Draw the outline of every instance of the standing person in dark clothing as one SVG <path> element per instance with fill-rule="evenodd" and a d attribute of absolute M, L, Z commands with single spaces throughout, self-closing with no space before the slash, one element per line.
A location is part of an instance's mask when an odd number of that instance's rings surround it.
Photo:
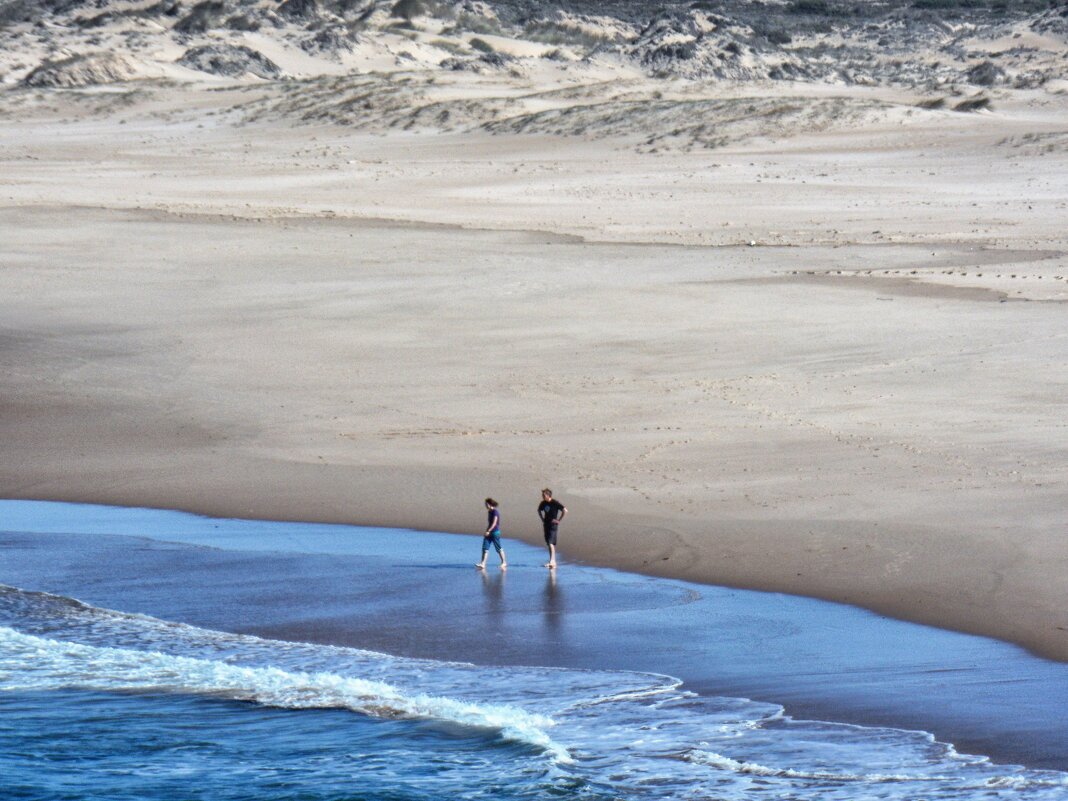
<path fill-rule="evenodd" d="M 559 501 L 553 499 L 552 491 L 547 488 L 542 490 L 542 501 L 538 507 L 538 513 L 543 523 L 543 527 L 545 542 L 549 552 L 549 561 L 543 566 L 554 570 L 557 566 L 556 559 L 556 550 L 558 530 L 558 526 L 568 511 Z"/>
<path fill-rule="evenodd" d="M 488 513 L 487 526 L 482 545 L 482 552 L 481 561 L 475 566 L 480 569 L 485 569 L 489 546 L 493 545 L 501 561 L 501 569 L 507 569 L 506 557 L 502 547 L 500 537 L 500 517 L 498 504 L 493 498 L 486 498 L 484 502 Z"/>

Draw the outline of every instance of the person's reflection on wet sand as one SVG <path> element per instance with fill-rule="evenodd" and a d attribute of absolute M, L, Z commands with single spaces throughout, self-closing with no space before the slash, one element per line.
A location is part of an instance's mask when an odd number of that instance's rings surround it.
<path fill-rule="evenodd" d="M 543 613 L 547 632 L 554 641 L 560 638 L 563 621 L 564 611 L 563 594 L 557 584 L 557 571 L 549 570 L 543 592 Z"/>
<path fill-rule="evenodd" d="M 479 571 L 485 598 L 483 608 L 488 617 L 499 627 L 506 613 L 503 592 L 507 574 L 503 571 L 491 574 L 486 571 Z"/>

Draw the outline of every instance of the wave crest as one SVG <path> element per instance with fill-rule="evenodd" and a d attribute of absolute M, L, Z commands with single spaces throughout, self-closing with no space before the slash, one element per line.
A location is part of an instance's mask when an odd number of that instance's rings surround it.
<path fill-rule="evenodd" d="M 94 646 L 47 639 L 0 626 L 0 691 L 71 689 L 179 693 L 208 695 L 290 709 L 337 708 L 377 717 L 432 719 L 499 731 L 504 739 L 527 744 L 548 753 L 555 761 L 571 761 L 567 750 L 553 741 L 545 731 L 555 725 L 553 718 L 506 705 L 484 704 L 425 694 L 408 695 L 389 683 L 329 673 L 294 672 L 275 667 L 251 667 L 198 658 L 171 655 L 158 652 Z"/>

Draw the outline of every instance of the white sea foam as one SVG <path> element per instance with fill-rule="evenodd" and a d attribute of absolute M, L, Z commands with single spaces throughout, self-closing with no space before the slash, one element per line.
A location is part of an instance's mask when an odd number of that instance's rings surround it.
<path fill-rule="evenodd" d="M 733 772 L 758 776 L 838 782 L 861 782 L 870 783 L 924 781 L 948 781 L 949 777 L 939 776 L 912 776 L 901 774 L 853 774 L 815 771 L 809 772 L 786 768 L 774 768 L 755 763 L 735 760 L 714 752 L 695 750 L 685 755 L 687 761 Z"/>
<path fill-rule="evenodd" d="M 770 767 L 762 764 L 734 759 L 712 751 L 693 749 L 682 757 L 688 762 L 738 774 L 772 778 L 793 779 L 812 782 L 875 785 L 889 783 L 927 783 L 954 786 L 957 792 L 966 793 L 973 790 L 1024 790 L 1068 787 L 1068 777 L 1050 772 L 1034 772 L 1029 775 L 1016 774 L 992 776 L 975 783 L 968 782 L 965 774 L 957 776 L 932 773 L 925 774 L 891 773 L 854 773 Z M 986 761 L 972 762 L 972 768 L 977 766 L 992 767 Z"/>
<path fill-rule="evenodd" d="M 505 705 L 486 705 L 423 694 L 407 695 L 388 683 L 325 673 L 292 672 L 274 667 L 250 667 L 157 652 L 95 646 L 45 639 L 0 626 L 0 691 L 73 689 L 203 694 L 285 708 L 340 708 L 378 717 L 426 718 L 498 730 L 504 738 L 538 747 L 562 762 L 570 759 L 566 749 L 552 741 L 546 731 L 554 725 L 552 718 Z"/>

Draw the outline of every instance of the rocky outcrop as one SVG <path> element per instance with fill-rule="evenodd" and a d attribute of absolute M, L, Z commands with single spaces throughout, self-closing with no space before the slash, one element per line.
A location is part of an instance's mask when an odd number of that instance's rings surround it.
<path fill-rule="evenodd" d="M 275 63 L 259 52 L 246 46 L 236 45 L 207 45 L 188 49 L 177 62 L 183 66 L 200 71 L 224 77 L 241 77 L 249 74 L 266 79 L 275 79 L 281 77 L 282 71 Z"/>
<path fill-rule="evenodd" d="M 293 21 L 304 21 L 316 18 L 319 14 L 320 10 L 317 0 L 285 0 L 278 6 L 277 13 L 284 18 Z"/>
<path fill-rule="evenodd" d="M 190 12 L 181 18 L 174 26 L 175 31 L 183 33 L 201 33 L 222 25 L 223 20 L 230 15 L 231 9 L 221 0 L 204 0 L 192 8 Z"/>
<path fill-rule="evenodd" d="M 352 50 L 358 38 L 342 27 L 335 26 L 333 27 L 324 27 L 314 32 L 300 42 L 301 48 L 310 54 L 334 54 Z"/>
<path fill-rule="evenodd" d="M 179 63 L 216 76 L 278 78 L 280 67 L 247 46 L 266 37 L 284 49 L 299 48 L 312 59 L 295 62 L 302 78 L 315 77 L 317 60 L 334 62 L 324 73 L 332 72 L 352 54 L 389 54 L 395 67 L 523 74 L 534 58 L 635 65 L 654 78 L 739 82 L 798 81 L 904 87 L 930 93 L 960 93 L 965 87 L 1035 89 L 1063 80 L 1063 50 L 1048 43 L 1068 32 L 1068 1 L 1022 0 L 1009 6 L 1000 0 L 881 0 L 865 4 L 846 0 L 687 0 L 651 4 L 632 0 L 143 0 L 0 0 L 0 46 L 11 50 L 33 41 L 33 62 L 44 52 L 74 53 L 99 50 L 107 37 L 140 66 L 158 61 L 175 41 L 189 49 Z M 46 65 L 26 78 L 40 85 L 81 85 L 130 79 L 128 67 L 97 56 L 77 56 L 90 61 Z M 22 75 L 28 63 L 11 57 L 6 66 L 9 75 Z M 497 37 L 522 41 L 496 47 Z M 1028 28 L 1042 36 L 1024 38 Z M 33 30 L 18 27 L 33 20 Z"/>
<path fill-rule="evenodd" d="M 55 60 L 46 60 L 28 74 L 22 81 L 23 85 L 33 87 L 73 88 L 128 81 L 139 77 L 138 68 L 133 62 L 122 56 L 110 53 L 91 53 Z"/>

